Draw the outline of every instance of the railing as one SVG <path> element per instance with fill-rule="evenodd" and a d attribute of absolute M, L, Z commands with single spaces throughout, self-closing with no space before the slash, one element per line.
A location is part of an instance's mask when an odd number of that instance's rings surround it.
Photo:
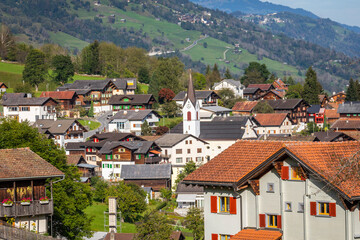
<path fill-rule="evenodd" d="M 46 236 L 34 233 L 24 229 L 18 228 L 13 227 L 6 224 L 4 224 L 0 223 L 0 239 L 23 240 L 49 240 L 53 240 L 55 239 L 49 236 Z"/>
<path fill-rule="evenodd" d="M 5 217 L 5 215 L 8 217 L 30 216 L 36 215 L 51 214 L 53 213 L 53 204 L 52 200 L 49 200 L 49 202 L 45 204 L 41 204 L 39 200 L 35 200 L 30 203 L 30 205 L 22 205 L 21 202 L 16 202 L 11 206 L 4 206 L 2 203 L 0 206 L 0 217 Z"/>
<path fill-rule="evenodd" d="M 163 157 L 147 157 L 149 158 L 145 158 L 145 163 L 151 163 L 149 164 L 153 163 L 157 163 L 161 162 L 162 158 Z"/>

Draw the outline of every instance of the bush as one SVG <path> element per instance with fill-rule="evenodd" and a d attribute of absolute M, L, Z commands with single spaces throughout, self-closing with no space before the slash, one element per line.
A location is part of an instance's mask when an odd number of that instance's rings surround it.
<path fill-rule="evenodd" d="M 164 208 L 165 206 L 166 208 L 167 202 L 163 202 L 159 204 L 156 208 L 158 210 L 160 210 Z"/>

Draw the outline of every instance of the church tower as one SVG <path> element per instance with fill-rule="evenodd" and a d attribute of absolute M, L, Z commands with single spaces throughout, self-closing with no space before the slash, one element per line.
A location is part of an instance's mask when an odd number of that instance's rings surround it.
<path fill-rule="evenodd" d="M 196 98 L 195 92 L 193 84 L 191 70 L 190 71 L 190 76 L 189 80 L 187 93 L 184 100 L 183 107 L 183 133 L 186 134 L 190 134 L 196 137 L 200 137 L 200 122 L 199 113 L 200 107 L 199 103 Z"/>

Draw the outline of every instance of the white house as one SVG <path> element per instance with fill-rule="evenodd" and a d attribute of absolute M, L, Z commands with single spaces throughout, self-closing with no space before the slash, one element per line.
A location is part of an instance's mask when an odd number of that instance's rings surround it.
<path fill-rule="evenodd" d="M 232 79 L 225 79 L 220 82 L 215 83 L 213 87 L 214 90 L 218 91 L 224 89 L 229 89 L 233 91 L 236 97 L 240 97 L 243 98 L 243 91 L 245 88 L 246 87 L 239 82 L 241 81 L 236 81 Z"/>
<path fill-rule="evenodd" d="M 19 121 L 19 122 L 28 121 L 31 123 L 33 123 L 40 119 L 47 119 L 56 120 L 56 108 L 57 102 L 53 99 L 49 97 L 34 98 L 18 97 L 13 98 L 9 98 L 3 102 L 4 110 L 4 117 L 8 117 L 13 118 Z"/>
<path fill-rule="evenodd" d="M 289 118 L 287 113 L 268 113 L 260 114 L 258 113 L 253 116 L 253 120 L 257 126 L 256 125 L 255 129 L 258 135 L 268 135 L 281 134 L 292 135 L 292 122 Z"/>
<path fill-rule="evenodd" d="M 108 131 L 111 132 L 133 133 L 137 135 L 141 135 L 141 127 L 144 122 L 147 121 L 150 127 L 155 127 L 157 123 L 161 117 L 158 113 L 150 109 L 140 110 L 119 110 L 114 116 L 110 118 L 110 121 L 108 125 Z"/>
<path fill-rule="evenodd" d="M 218 99 L 220 99 L 220 95 L 219 97 L 214 91 L 210 90 L 196 90 L 195 92 L 195 96 L 197 100 L 199 103 L 200 107 L 207 106 L 217 106 L 218 104 Z M 184 105 L 184 100 L 187 95 L 187 92 L 183 91 L 179 92 L 173 99 L 179 106 L 183 107 Z"/>
<path fill-rule="evenodd" d="M 87 131 L 83 125 L 76 120 L 72 119 L 63 119 L 58 121 L 50 120 L 38 120 L 32 125 L 37 128 L 38 128 L 41 133 L 48 134 L 50 138 L 54 139 L 54 142 L 61 147 L 65 147 L 69 142 L 84 142 L 84 137 L 83 133 Z"/>
<path fill-rule="evenodd" d="M 240 140 L 212 160 L 185 178 L 183 183 L 204 186 L 205 195 L 204 200 L 204 211 L 205 239 L 217 240 L 222 239 L 258 239 L 271 240 L 342 239 L 347 240 L 358 239 L 360 235 L 359 206 L 360 189 L 357 177 L 353 177 L 353 165 L 344 163 L 354 163 L 359 160 L 353 157 L 360 148 L 360 142 L 320 143 L 308 142 L 255 141 Z"/>
<path fill-rule="evenodd" d="M 171 163 L 173 168 L 172 181 L 172 185 L 174 185 L 178 175 L 184 170 L 185 164 L 191 161 L 195 162 L 199 166 L 206 163 L 211 158 L 207 153 L 209 144 L 206 142 L 192 135 L 188 134 L 176 134 L 168 133 L 157 139 L 155 142 L 162 150 L 163 161 L 166 162 Z"/>

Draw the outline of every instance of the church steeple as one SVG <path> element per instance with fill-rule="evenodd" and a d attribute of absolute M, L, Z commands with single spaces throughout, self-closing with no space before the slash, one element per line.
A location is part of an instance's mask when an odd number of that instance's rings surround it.
<path fill-rule="evenodd" d="M 183 133 L 186 134 L 190 134 L 195 136 L 198 137 L 200 136 L 200 124 L 199 113 L 200 107 L 199 103 L 196 98 L 195 92 L 193 84 L 191 71 L 190 69 L 190 74 L 189 78 L 188 87 L 187 93 L 184 100 L 183 109 Z"/>

